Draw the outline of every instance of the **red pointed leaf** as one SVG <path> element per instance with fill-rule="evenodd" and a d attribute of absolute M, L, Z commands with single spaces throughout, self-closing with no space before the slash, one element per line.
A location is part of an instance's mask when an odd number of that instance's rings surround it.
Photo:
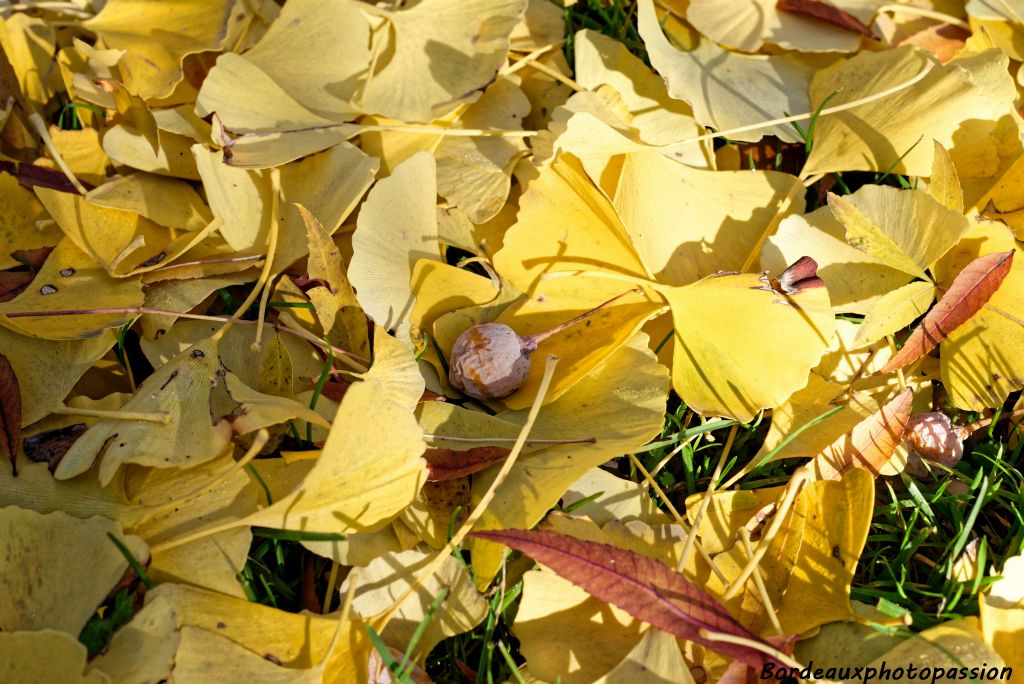
<path fill-rule="evenodd" d="M 747 646 L 711 640 L 701 636 L 701 630 L 722 633 L 767 645 L 764 641 L 744 628 L 710 595 L 664 563 L 614 546 L 581 540 L 553 532 L 514 530 L 474 532 L 471 536 L 506 545 L 524 553 L 604 602 L 611 603 L 629 614 L 677 637 L 699 643 L 723 655 L 759 667 L 775 660 L 761 651 Z"/>
<path fill-rule="evenodd" d="M 427 448 L 423 455 L 428 465 L 428 481 L 443 481 L 456 479 L 483 470 L 495 462 L 506 458 L 510 452 L 509 448 L 494 446 L 480 446 L 461 451 L 441 448 Z"/>
<path fill-rule="evenodd" d="M 22 410 L 19 382 L 12 366 L 5 355 L 0 354 L 0 449 L 8 455 L 15 475 L 17 475 L 17 455 L 21 432 Z"/>
<path fill-rule="evenodd" d="M 820 0 L 779 0 L 776 6 L 779 10 L 799 15 L 806 18 L 815 20 L 877 40 L 875 33 L 855 16 L 841 9 Z"/>
<path fill-rule="evenodd" d="M 884 465 L 889 461 L 902 439 L 911 416 L 913 394 L 910 389 L 906 389 L 883 407 L 854 426 L 853 430 L 837 439 L 820 453 L 806 466 L 813 479 L 837 479 L 848 470 L 855 467 L 865 468 L 877 476 Z"/>
<path fill-rule="evenodd" d="M 967 265 L 955 278 L 946 292 L 938 302 L 926 315 L 919 326 L 912 333 L 904 345 L 882 369 L 883 373 L 892 372 L 922 357 L 934 348 L 948 335 L 978 312 L 997 290 L 1011 270 L 1014 251 L 1002 253 L 994 253 L 977 258 Z"/>

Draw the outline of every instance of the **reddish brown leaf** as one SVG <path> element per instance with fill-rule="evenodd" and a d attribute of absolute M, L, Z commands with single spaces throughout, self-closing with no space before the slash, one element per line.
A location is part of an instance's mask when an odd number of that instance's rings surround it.
<path fill-rule="evenodd" d="M 806 18 L 815 20 L 874 39 L 878 39 L 875 33 L 855 16 L 841 9 L 820 0 L 779 0 L 776 5 L 777 9 L 799 15 Z"/>
<path fill-rule="evenodd" d="M 14 475 L 17 476 L 17 453 L 20 440 L 22 413 L 20 390 L 18 379 L 12 366 L 5 355 L 0 354 L 0 449 L 7 453 L 11 463 Z"/>
<path fill-rule="evenodd" d="M 40 247 L 40 248 L 17 250 L 11 253 L 11 257 L 20 263 L 26 266 L 33 272 L 37 271 L 42 267 L 54 247 Z"/>
<path fill-rule="evenodd" d="M 34 275 L 30 272 L 22 270 L 20 271 L 6 271 L 0 272 L 0 302 L 10 301 L 16 297 L 24 290 L 33 279 Z"/>
<path fill-rule="evenodd" d="M 350 382 L 332 380 L 324 383 L 321 394 L 323 396 L 336 402 L 340 402 L 349 388 Z"/>
<path fill-rule="evenodd" d="M 427 448 L 423 455 L 428 464 L 428 481 L 443 481 L 456 479 L 483 470 L 493 463 L 507 457 L 510 452 L 509 448 L 494 446 L 480 446 L 461 451 L 439 448 Z"/>
<path fill-rule="evenodd" d="M 20 185 L 30 190 L 36 187 L 42 187 L 64 192 L 77 194 L 78 192 L 62 172 L 56 170 L 34 165 L 27 163 L 18 163 L 7 161 L 0 161 L 0 171 L 9 173 L 17 178 Z M 84 181 L 80 181 L 87 190 L 93 189 L 93 185 Z"/>
<path fill-rule="evenodd" d="M 977 258 L 967 265 L 955 278 L 946 292 L 913 332 L 902 347 L 882 369 L 883 373 L 892 372 L 922 357 L 939 344 L 943 339 L 973 316 L 994 294 L 1011 270 L 1014 251 L 1002 253 L 994 253 Z"/>
<path fill-rule="evenodd" d="M 854 467 L 865 468 L 877 476 L 884 465 L 889 461 L 902 439 L 911 415 L 913 396 L 911 389 L 906 389 L 883 407 L 854 426 L 853 430 L 834 441 L 805 466 L 813 479 L 838 479 L 845 472 Z"/>
<path fill-rule="evenodd" d="M 482 532 L 473 532 L 471 536 L 506 545 L 530 556 L 600 600 L 613 604 L 631 615 L 675 636 L 698 643 L 725 656 L 759 668 L 768 663 L 780 664 L 763 652 L 748 646 L 712 640 L 702 635 L 703 631 L 721 633 L 766 645 L 765 641 L 745 629 L 709 594 L 660 561 L 613 546 L 585 541 L 548 531 L 498 530 Z"/>

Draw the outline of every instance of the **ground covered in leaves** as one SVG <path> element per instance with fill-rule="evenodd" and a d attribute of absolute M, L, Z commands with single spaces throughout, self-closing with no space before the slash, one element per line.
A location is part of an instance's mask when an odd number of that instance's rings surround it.
<path fill-rule="evenodd" d="M 1019 0 L 577 0 L 412 0 L 371 4 L 357 0 L 3 0 L 0 12 L 0 448 L 0 682 L 40 682 L 738 682 L 793 669 L 805 678 L 861 681 L 884 666 L 945 681 L 1024 676 L 1024 284 L 1023 3 Z"/>

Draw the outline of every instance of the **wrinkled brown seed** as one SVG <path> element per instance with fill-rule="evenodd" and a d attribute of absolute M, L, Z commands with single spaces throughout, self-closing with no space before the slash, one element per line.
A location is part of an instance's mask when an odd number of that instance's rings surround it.
<path fill-rule="evenodd" d="M 539 333 L 524 337 L 519 336 L 511 327 L 500 323 L 487 323 L 474 325 L 463 332 L 454 343 L 450 357 L 449 378 L 452 385 L 470 397 L 483 400 L 502 399 L 516 392 L 523 384 L 530 370 L 530 357 L 540 342 L 597 313 L 628 294 L 643 293 L 638 289 L 634 289 L 617 296 L 586 312 L 566 322 Z"/>

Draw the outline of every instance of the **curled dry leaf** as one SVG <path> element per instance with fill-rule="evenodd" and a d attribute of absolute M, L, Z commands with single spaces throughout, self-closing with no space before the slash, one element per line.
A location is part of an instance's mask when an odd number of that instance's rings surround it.
<path fill-rule="evenodd" d="M 726 656 L 759 667 L 775 660 L 751 646 L 718 641 L 708 638 L 706 632 L 724 634 L 764 645 L 762 640 L 742 627 L 714 598 L 665 564 L 645 556 L 610 545 L 585 541 L 552 532 L 515 530 L 496 531 L 474 532 L 472 536 L 506 545 L 524 553 L 554 570 L 595 597 L 617 606 L 634 616 L 682 639 L 691 640 Z"/>
<path fill-rule="evenodd" d="M 896 355 L 883 367 L 882 372 L 891 372 L 921 358 L 941 342 L 948 335 L 966 322 L 986 304 L 1010 272 L 1014 255 L 1013 251 L 989 254 L 978 258 L 968 264 L 952 282 L 945 294 L 929 312 Z"/>
<path fill-rule="evenodd" d="M 836 479 L 852 467 L 864 468 L 877 475 L 883 471 L 901 442 L 909 421 L 914 393 L 908 388 L 876 412 L 857 424 L 851 432 L 840 437 L 822 451 L 805 468 L 813 479 Z"/>

